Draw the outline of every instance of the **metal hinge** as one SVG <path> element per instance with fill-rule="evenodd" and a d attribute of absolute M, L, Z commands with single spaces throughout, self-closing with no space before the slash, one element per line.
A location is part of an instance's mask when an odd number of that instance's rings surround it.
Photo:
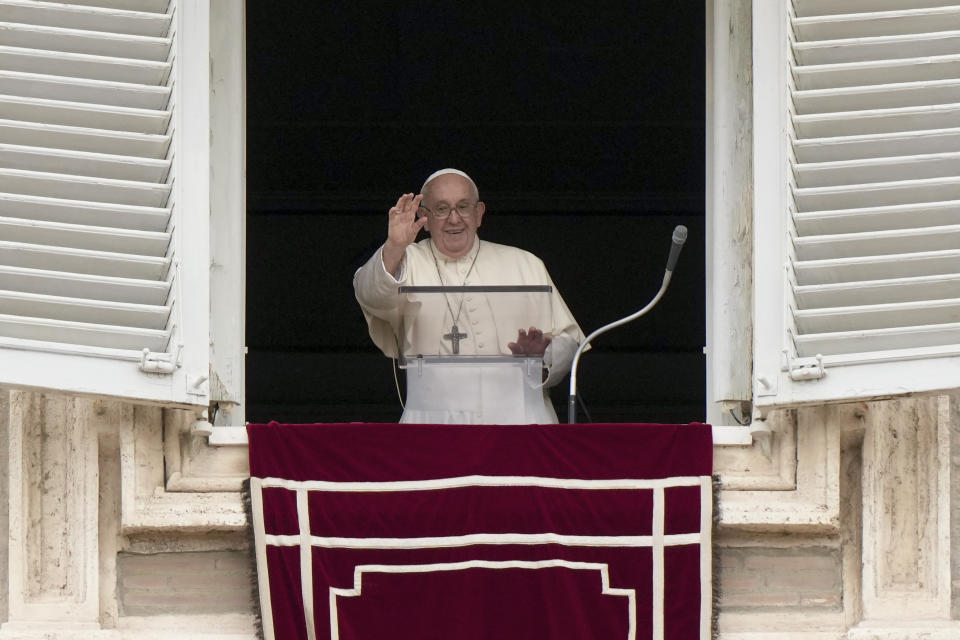
<path fill-rule="evenodd" d="M 817 380 L 822 378 L 827 374 L 823 365 L 823 356 L 818 353 L 815 357 L 799 358 L 787 358 L 788 369 L 791 380 L 796 381 L 802 381 Z"/>
<path fill-rule="evenodd" d="M 155 353 L 146 348 L 142 349 L 139 370 L 146 373 L 165 374 L 172 374 L 179 366 L 182 349 L 182 345 L 179 345 L 177 351 L 175 358 L 172 353 Z"/>

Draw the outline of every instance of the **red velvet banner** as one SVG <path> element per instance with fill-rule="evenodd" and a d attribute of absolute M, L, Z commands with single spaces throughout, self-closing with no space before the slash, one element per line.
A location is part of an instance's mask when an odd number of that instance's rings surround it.
<path fill-rule="evenodd" d="M 465 426 L 362 424 L 284 425 L 249 425 L 251 494 L 264 631 L 266 639 L 411 640 L 415 639 L 706 640 L 710 637 L 711 601 L 712 444 L 710 426 L 614 424 L 518 426 Z"/>

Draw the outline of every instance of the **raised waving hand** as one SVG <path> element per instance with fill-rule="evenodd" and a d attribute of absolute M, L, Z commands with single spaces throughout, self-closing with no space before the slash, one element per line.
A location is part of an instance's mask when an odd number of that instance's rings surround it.
<path fill-rule="evenodd" d="M 383 248 L 382 255 L 384 267 L 388 273 L 396 274 L 405 253 L 406 247 L 415 241 L 420 231 L 427 222 L 426 216 L 418 218 L 417 213 L 423 196 L 410 193 L 400 196 L 395 206 L 388 211 L 388 236 Z"/>

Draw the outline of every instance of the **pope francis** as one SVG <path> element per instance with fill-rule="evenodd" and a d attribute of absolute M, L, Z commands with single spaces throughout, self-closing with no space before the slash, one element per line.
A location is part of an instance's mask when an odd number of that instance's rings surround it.
<path fill-rule="evenodd" d="M 486 356 L 471 364 L 407 369 L 408 391 L 401 423 L 505 424 L 554 423 L 558 421 L 545 389 L 560 382 L 569 370 L 571 361 L 583 334 L 554 285 L 542 262 L 528 251 L 480 240 L 477 233 L 486 211 L 475 183 L 466 173 L 455 169 L 442 169 L 429 176 L 418 194 L 403 194 L 389 211 L 387 240 L 354 276 L 354 290 L 367 322 L 371 339 L 387 356 L 395 358 L 403 353 L 429 353 L 449 356 L 448 361 L 466 363 L 470 356 Z M 535 285 L 550 287 L 537 303 L 543 308 L 527 315 L 532 324 L 516 326 L 516 316 L 490 302 L 494 295 L 464 291 L 431 296 L 431 304 L 397 290 L 405 286 L 475 287 Z M 491 364 L 497 359 L 509 361 L 511 356 L 542 356 L 544 369 L 533 376 L 523 374 L 522 367 Z M 425 227 L 430 237 L 416 243 L 416 238 Z"/>

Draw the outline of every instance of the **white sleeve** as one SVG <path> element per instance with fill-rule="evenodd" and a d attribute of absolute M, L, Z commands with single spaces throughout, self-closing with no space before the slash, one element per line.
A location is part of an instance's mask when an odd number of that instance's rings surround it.
<path fill-rule="evenodd" d="M 397 292 L 398 285 L 405 284 L 407 276 L 406 261 L 406 256 L 402 259 L 396 275 L 388 273 L 383 264 L 381 246 L 362 267 L 355 272 L 353 283 L 357 300 L 365 311 L 377 316 L 381 312 L 394 309 L 400 301 Z"/>
<path fill-rule="evenodd" d="M 544 364 L 549 371 L 543 387 L 551 387 L 561 382 L 570 370 L 573 358 L 578 347 L 578 343 L 567 335 L 561 334 L 552 339 L 545 352 L 543 358 Z"/>

